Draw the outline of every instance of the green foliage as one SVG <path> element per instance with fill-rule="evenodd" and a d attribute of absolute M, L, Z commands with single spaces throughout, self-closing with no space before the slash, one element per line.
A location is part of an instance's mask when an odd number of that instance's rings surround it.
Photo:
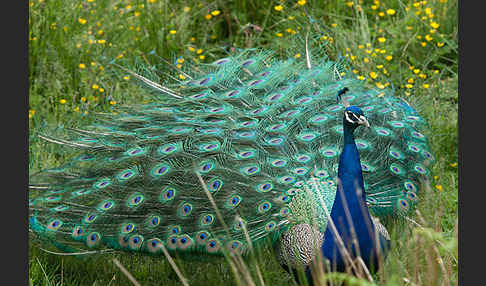
<path fill-rule="evenodd" d="M 187 1 L 139 0 L 113 1 L 31 0 L 29 15 L 29 64 L 30 172 L 62 162 L 64 151 L 35 137 L 36 131 L 51 125 L 87 122 L 92 112 L 115 112 L 119 105 L 143 102 L 149 100 L 138 87 L 130 83 L 128 75 L 109 64 L 114 59 L 134 63 L 136 58 L 143 58 L 153 65 L 152 51 L 183 69 L 189 64 L 210 62 L 237 48 L 261 47 L 271 49 L 281 56 L 305 57 L 304 53 L 289 54 L 288 49 L 298 37 L 304 36 L 309 19 L 305 12 L 320 24 L 322 41 L 328 43 L 326 51 L 332 57 L 342 56 L 355 76 L 378 88 L 393 87 L 400 94 L 417 103 L 430 126 L 427 136 L 438 160 L 432 171 L 431 189 L 421 196 L 419 215 L 411 217 L 426 229 L 405 221 L 390 228 L 392 235 L 392 250 L 382 270 L 374 277 L 375 283 L 382 285 L 402 285 L 457 284 L 457 116 L 457 13 L 458 1 L 450 0 L 422 1 L 301 1 Z M 167 261 L 163 259 L 122 253 L 97 255 L 83 258 L 55 256 L 30 246 L 29 277 L 32 285 L 130 285 L 130 281 L 111 261 L 116 257 L 142 285 L 181 285 L 178 277 Z M 241 271 L 234 271 L 229 262 L 222 259 L 213 263 L 176 259 L 176 263 L 191 285 L 209 285 L 246 284 Z M 265 249 L 246 261 L 253 281 L 259 285 L 258 268 L 267 286 L 294 283 L 290 275 L 283 271 L 273 257 L 271 249 Z"/>

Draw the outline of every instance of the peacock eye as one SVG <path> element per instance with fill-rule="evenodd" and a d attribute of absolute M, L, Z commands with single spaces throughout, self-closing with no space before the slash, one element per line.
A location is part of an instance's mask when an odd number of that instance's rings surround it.
<path fill-rule="evenodd" d="M 353 123 L 358 123 L 359 121 L 358 115 L 357 117 L 352 111 L 346 111 L 345 114 L 345 116 L 348 122 Z"/>

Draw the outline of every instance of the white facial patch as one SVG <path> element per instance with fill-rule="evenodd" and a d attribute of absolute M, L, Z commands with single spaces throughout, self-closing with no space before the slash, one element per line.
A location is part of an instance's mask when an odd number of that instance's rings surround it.
<path fill-rule="evenodd" d="M 354 113 L 347 111 L 349 112 L 345 112 L 345 118 L 349 123 L 356 124 L 364 125 L 368 127 L 370 127 L 369 123 L 366 118 L 362 115 L 358 118 Z"/>
<path fill-rule="evenodd" d="M 359 123 L 359 118 L 356 117 L 356 115 L 354 115 L 354 113 L 348 111 L 346 112 L 345 113 L 345 117 L 347 121 L 353 124 Z M 354 120 L 350 118 L 353 117 L 354 119 Z"/>
<path fill-rule="evenodd" d="M 370 127 L 370 125 L 367 119 L 362 115 L 361 115 L 358 120 L 358 124 L 363 125 L 367 126 L 365 127 Z"/>

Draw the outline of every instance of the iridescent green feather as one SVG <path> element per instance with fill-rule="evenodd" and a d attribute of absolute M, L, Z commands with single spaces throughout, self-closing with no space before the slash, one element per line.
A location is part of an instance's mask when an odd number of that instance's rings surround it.
<path fill-rule="evenodd" d="M 362 108 L 373 128 L 356 130 L 369 206 L 374 215 L 406 214 L 416 203 L 429 173 L 427 168 L 434 160 L 423 134 L 424 121 L 405 101 L 393 96 L 392 91 L 366 89 L 360 82 L 351 78 L 339 78 L 342 66 L 326 58 L 312 57 L 312 67 L 308 69 L 305 60 L 278 60 L 267 51 L 248 50 L 197 68 L 186 82 L 171 84 L 168 92 L 158 89 L 162 96 L 151 103 L 124 107 L 118 114 L 99 115 L 94 125 L 78 128 L 61 136 L 45 135 L 45 139 L 79 150 L 78 154 L 61 167 L 45 170 L 31 177 L 30 230 L 40 238 L 67 252 L 77 252 L 87 249 L 107 248 L 161 254 L 160 243 L 172 252 L 220 254 L 225 250 L 247 252 L 249 247 L 244 234 L 245 229 L 255 245 L 269 236 L 274 240 L 291 225 L 316 220 L 323 232 L 327 223 L 324 207 L 330 211 L 334 199 L 338 160 L 342 144 L 342 106 L 336 103 L 336 92 L 345 86 L 351 89 L 343 99 Z"/>

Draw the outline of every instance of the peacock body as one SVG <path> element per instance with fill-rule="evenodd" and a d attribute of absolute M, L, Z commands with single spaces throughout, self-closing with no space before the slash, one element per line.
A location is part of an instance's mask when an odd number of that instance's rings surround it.
<path fill-rule="evenodd" d="M 41 135 L 45 139 L 77 150 L 76 156 L 62 165 L 31 176 L 30 229 L 37 239 L 49 243 L 66 252 L 107 248 L 161 255 L 162 248 L 185 255 L 222 255 L 225 251 L 247 254 L 252 246 L 268 238 L 277 241 L 282 264 L 310 264 L 312 251 L 310 242 L 317 242 L 325 257 L 335 261 L 344 259 L 336 255 L 336 233 L 348 238 L 350 225 L 356 228 L 361 246 L 376 250 L 370 241 L 378 234 L 387 239 L 386 229 L 369 216 L 404 215 L 415 205 L 434 158 L 422 133 L 427 124 L 408 103 L 392 95 L 391 91 L 366 89 L 359 81 L 349 78 L 341 78 L 342 65 L 325 57 L 318 58 L 278 60 L 267 52 L 247 50 L 238 54 L 221 59 L 187 73 L 185 81 L 164 86 L 136 75 L 159 94 L 152 103 L 125 107 L 116 114 L 100 114 L 92 125 L 73 129 L 61 136 Z M 347 126 L 365 114 L 370 128 L 356 128 Z M 344 215 L 343 198 L 349 204 L 354 223 L 338 218 Z M 290 249 L 296 245 L 309 249 L 304 255 L 294 255 Z M 353 203 L 367 210 L 365 215 L 357 215 Z M 371 235 L 357 222 L 365 222 L 374 229 Z M 347 92 L 341 95 L 344 105 L 336 101 L 336 94 L 346 88 Z"/>

